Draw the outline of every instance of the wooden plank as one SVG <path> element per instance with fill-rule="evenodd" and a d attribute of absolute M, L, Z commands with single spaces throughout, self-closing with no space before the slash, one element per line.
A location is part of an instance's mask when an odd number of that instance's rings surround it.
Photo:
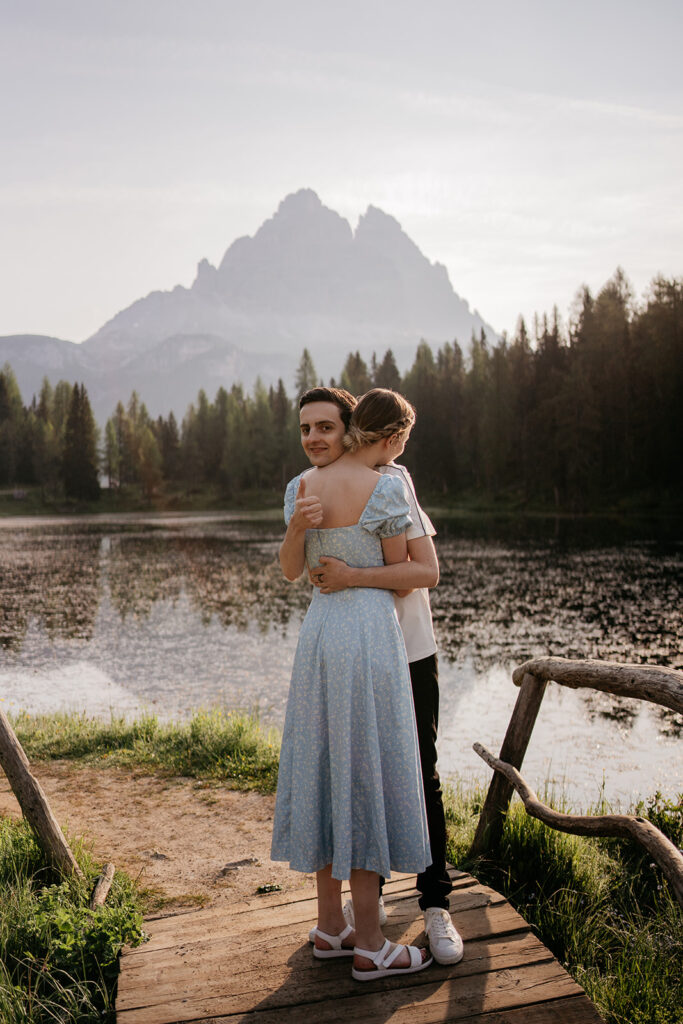
<path fill-rule="evenodd" d="M 148 943 L 133 949 L 126 948 L 123 953 L 124 958 L 146 955 L 153 949 L 171 948 L 180 941 L 207 940 L 214 938 L 219 942 L 228 934 L 232 937 L 245 930 L 290 924 L 299 926 L 299 932 L 307 932 L 316 921 L 317 907 L 314 896 L 306 900 L 298 900 L 268 907 L 254 901 L 250 908 L 232 904 L 226 907 L 195 911 L 190 914 L 153 922 L 145 921 L 151 937 Z M 501 901 L 503 897 L 472 879 L 472 884 L 453 892 L 451 896 L 452 912 L 457 914 L 469 908 L 470 902 L 481 898 L 481 894 L 486 894 L 494 901 Z M 391 920 L 395 914 L 408 913 L 414 918 L 416 911 L 415 890 L 412 888 L 404 892 L 397 891 L 388 895 L 386 900 L 387 914 Z"/>
<path fill-rule="evenodd" d="M 304 940 L 315 919 L 307 915 L 280 913 L 281 907 L 270 911 L 254 913 L 247 918 L 242 918 L 238 925 L 229 917 L 224 915 L 219 922 L 213 920 L 211 930 L 204 928 L 201 917 L 184 927 L 180 921 L 175 932 L 165 934 L 162 941 L 154 941 L 158 938 L 153 932 L 150 942 L 125 953 L 126 970 L 130 971 L 136 964 L 154 960 L 154 953 L 161 953 L 161 960 L 181 945 L 184 949 L 199 947 L 209 948 L 212 944 L 239 943 L 251 943 L 251 933 L 272 938 L 288 935 L 295 941 Z M 469 912 L 508 905 L 502 896 L 482 885 L 458 894 L 453 900 L 453 912 L 459 930 L 464 931 L 466 938 L 473 938 L 481 931 L 481 927 Z M 421 931 L 422 918 L 413 899 L 404 903 L 388 903 L 388 928 L 416 921 L 421 924 L 416 934 Z M 514 919 L 512 927 L 508 919 L 501 927 L 506 931 L 527 926 L 520 916 Z"/>
<path fill-rule="evenodd" d="M 174 914 L 154 915 L 145 918 L 148 923 L 155 922 L 154 934 L 175 929 L 175 923 L 178 918 L 200 918 L 208 922 L 214 918 L 220 919 L 228 915 L 232 917 L 260 909 L 298 904 L 316 900 L 316 889 L 310 885 L 295 892 L 282 892 L 251 897 L 224 903 L 219 906 L 198 910 L 186 910 Z M 396 875 L 384 885 L 385 904 L 403 895 L 417 895 L 414 875 Z M 454 885 L 454 892 L 480 883 L 470 875 L 452 868 L 448 870 Z M 347 882 L 342 887 L 343 899 L 348 898 L 351 893 Z"/>
<path fill-rule="evenodd" d="M 392 977 L 359 985 L 351 979 L 347 963 L 335 987 L 339 993 L 330 999 L 327 989 L 314 981 L 302 985 L 298 963 L 293 964 L 288 979 L 273 992 L 269 969 L 262 976 L 262 990 L 267 987 L 267 993 L 257 1004 L 241 995 L 223 994 L 215 996 L 196 995 L 168 1001 L 157 1005 L 120 1010 L 117 1017 L 119 1024 L 169 1024 L 225 1018 L 231 1023 L 252 1021 L 256 1024 L 279 1024 L 284 1021 L 299 1022 L 307 1017 L 319 1024 L 348 1024 L 349 1019 L 366 1023 L 391 1021 L 393 1014 L 403 1008 L 411 1007 L 411 1022 L 418 1024 L 448 1020 L 465 1020 L 475 1014 L 519 1007 L 580 994 L 583 992 L 555 960 L 512 969 L 504 969 L 465 977 L 455 976 L 455 970 L 443 981 L 432 981 L 431 969 L 415 976 L 410 984 L 406 978 Z"/>
<path fill-rule="evenodd" d="M 533 934 L 526 923 L 499 893 L 459 872 L 451 899 L 452 913 L 466 942 L 464 960 L 452 967 L 436 965 L 421 974 L 380 979 L 360 985 L 350 978 L 350 960 L 318 961 L 313 956 L 306 936 L 316 914 L 315 893 L 274 894 L 267 905 L 257 898 L 235 904 L 146 923 L 153 933 L 150 944 L 124 953 L 117 1000 L 117 1024 L 178 1024 L 195 1021 L 207 1024 L 348 1024 L 349 1020 L 375 1024 L 430 1024 L 465 1021 L 475 1024 L 596 1024 L 602 1020 L 584 993 Z M 425 942 L 412 876 L 393 879 L 386 894 L 388 916 L 387 935 L 394 941 Z"/>
<path fill-rule="evenodd" d="M 164 963 L 127 980 L 128 984 L 120 990 L 117 1007 L 122 1010 L 188 996 L 200 989 L 205 996 L 230 992 L 234 994 L 252 994 L 257 1001 L 263 991 L 263 965 L 267 962 L 269 982 L 275 986 L 285 983 L 292 970 L 292 959 L 300 948 L 290 945 L 269 951 L 261 949 L 259 957 L 250 956 L 251 951 L 240 947 L 238 963 L 227 979 L 222 972 L 225 962 L 225 950 L 217 951 L 215 956 L 208 958 L 202 956 L 200 951 L 194 956 L 177 955 L 173 961 Z M 452 975 L 463 976 L 494 970 L 511 969 L 527 964 L 552 960 L 552 955 L 531 932 L 525 932 L 509 938 L 480 940 L 466 943 L 463 960 L 453 967 L 434 965 L 429 972 L 431 980 L 444 980 Z M 302 984 L 310 982 L 327 987 L 327 998 L 335 998 L 347 989 L 343 963 L 328 962 L 324 965 L 313 957 L 309 947 L 306 957 L 297 962 L 297 974 Z M 346 961 L 346 971 L 350 970 L 350 961 Z"/>
<path fill-rule="evenodd" d="M 233 971 L 239 973 L 241 964 L 246 954 L 257 953 L 269 960 L 271 969 L 301 948 L 310 954 L 310 947 L 303 937 L 301 926 L 289 923 L 280 926 L 275 918 L 264 923 L 257 919 L 250 931 L 235 935 L 230 933 L 230 921 L 226 922 L 223 933 L 193 941 L 183 941 L 179 935 L 176 942 L 165 947 L 147 950 L 146 954 L 124 962 L 119 981 L 119 994 L 138 987 L 147 988 L 149 978 L 165 965 L 172 965 L 175 971 L 180 963 L 186 964 L 224 962 L 227 949 L 239 949 L 239 960 Z M 458 914 L 457 919 L 459 929 L 466 943 L 496 936 L 502 936 L 528 930 L 526 923 L 504 899 L 491 891 L 486 903 Z M 421 914 L 418 918 L 414 913 L 397 921 L 390 917 L 386 929 L 387 936 L 393 941 L 412 943 L 424 941 Z"/>
<path fill-rule="evenodd" d="M 563 998 L 514 1009 L 507 1009 L 463 1017 L 455 1017 L 450 1014 L 433 1018 L 439 1024 L 452 1024 L 457 1021 L 465 1021 L 469 1024 L 604 1024 L 604 1020 L 590 1001 L 585 995 Z M 297 1007 L 271 1013 L 257 1011 L 249 1015 L 211 1018 L 205 1024 L 299 1024 L 301 1017 L 296 1017 Z M 378 1018 L 378 1024 L 403 1024 L 424 1023 L 424 1018 L 417 1016 L 415 1005 L 399 1008 L 388 1017 Z M 316 1019 L 316 1024 L 334 1024 L 331 1017 L 323 1016 Z M 347 1021 L 357 1022 L 358 1018 L 347 1017 Z"/>

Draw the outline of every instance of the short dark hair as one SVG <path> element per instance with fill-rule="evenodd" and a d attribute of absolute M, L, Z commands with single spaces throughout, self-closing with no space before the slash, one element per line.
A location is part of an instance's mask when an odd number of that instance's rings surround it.
<path fill-rule="evenodd" d="M 348 429 L 352 413 L 357 403 L 357 399 L 346 390 L 342 388 L 318 386 L 310 389 L 303 393 L 299 400 L 299 409 L 312 402 L 329 402 L 338 406 L 344 427 Z"/>

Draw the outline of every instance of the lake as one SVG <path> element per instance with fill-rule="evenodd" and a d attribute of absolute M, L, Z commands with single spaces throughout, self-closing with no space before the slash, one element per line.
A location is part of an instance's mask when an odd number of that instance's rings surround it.
<path fill-rule="evenodd" d="M 297 631 L 310 597 L 307 582 L 286 583 L 278 567 L 277 551 L 283 530 L 280 512 L 128 516 L 0 519 L 0 698 L 6 711 L 76 709 L 99 715 L 153 712 L 163 717 L 183 717 L 199 706 L 256 709 L 264 722 L 282 726 Z M 439 754 L 442 774 L 487 780 L 491 773 L 470 748 L 477 739 L 497 753 L 518 691 L 511 681 L 512 667 L 533 656 L 589 657 L 683 668 L 683 532 L 676 521 L 641 522 L 588 519 L 464 517 L 435 514 L 442 578 L 431 597 L 440 656 L 441 704 Z M 522 771 L 534 789 L 562 791 L 574 807 L 586 807 L 602 797 L 624 806 L 657 790 L 672 798 L 683 790 L 682 717 L 655 705 L 549 685 Z"/>

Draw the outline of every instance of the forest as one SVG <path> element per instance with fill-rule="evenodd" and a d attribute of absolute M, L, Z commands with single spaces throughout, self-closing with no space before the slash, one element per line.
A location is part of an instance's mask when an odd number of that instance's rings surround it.
<path fill-rule="evenodd" d="M 683 279 L 655 278 L 639 302 L 622 270 L 618 270 L 595 297 L 586 286 L 578 292 L 565 326 L 556 310 L 535 319 L 530 331 L 521 318 L 513 335 L 492 343 L 484 336 L 472 337 L 465 351 L 456 340 L 435 349 L 420 341 L 411 367 L 401 375 L 391 349 L 368 363 L 357 352 L 348 354 L 338 378 L 330 381 L 359 395 L 374 385 L 401 390 L 417 408 L 417 423 L 403 458 L 423 498 L 445 504 L 474 501 L 501 502 L 511 506 L 587 511 L 625 504 L 635 507 L 676 507 L 683 495 Z M 217 390 L 212 400 L 202 389 L 179 423 L 173 413 L 152 419 L 138 394 L 118 403 L 101 432 L 95 424 L 85 386 L 61 381 L 53 388 L 46 379 L 39 393 L 25 406 L 10 365 L 0 370 L 0 488 L 37 487 L 45 501 L 95 501 L 103 482 L 112 492 L 137 494 L 148 503 L 173 490 L 187 495 L 211 492 L 227 504 L 250 498 L 265 502 L 280 494 L 285 483 L 306 464 L 299 442 L 298 395 L 321 381 L 309 352 L 303 351 L 292 396 L 281 381 L 268 389 L 257 381 L 250 395 L 238 384 Z"/>

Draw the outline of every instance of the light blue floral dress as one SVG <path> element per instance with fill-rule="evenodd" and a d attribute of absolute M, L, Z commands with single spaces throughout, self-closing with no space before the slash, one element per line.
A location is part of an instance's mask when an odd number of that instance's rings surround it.
<path fill-rule="evenodd" d="M 408 663 L 391 591 L 367 588 L 352 588 L 327 596 L 315 590 L 301 629 L 294 662 L 282 742 L 271 854 L 272 860 L 287 861 L 294 870 L 312 873 L 331 863 L 333 878 L 348 879 L 352 868 L 362 868 L 389 877 L 391 870 L 421 873 L 431 862 Z M 357 525 L 306 531 L 305 550 L 308 567 L 315 567 L 321 554 L 335 556 L 357 567 L 383 565 L 381 539 L 403 533 L 411 523 L 400 479 L 381 475 Z M 285 519 L 287 524 L 293 513 L 300 475 L 289 482 L 285 496 Z"/>

